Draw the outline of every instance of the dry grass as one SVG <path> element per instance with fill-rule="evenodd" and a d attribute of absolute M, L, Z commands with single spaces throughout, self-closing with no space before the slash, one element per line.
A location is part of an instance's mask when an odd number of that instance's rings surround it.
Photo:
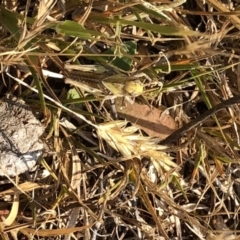
<path fill-rule="evenodd" d="M 121 73 L 124 78 L 119 78 L 114 86 L 119 86 L 128 93 L 142 92 L 134 101 L 156 107 L 161 105 L 176 123 L 180 127 L 221 102 L 238 94 L 240 89 L 239 46 L 240 13 L 234 0 L 228 5 L 216 0 L 196 1 L 152 1 L 109 1 L 57 1 L 28 1 L 25 6 L 18 0 L 4 3 L 0 8 L 1 38 L 0 42 L 2 74 L 0 83 L 1 97 L 7 92 L 24 99 L 34 110 L 41 113 L 45 131 L 43 139 L 46 144 L 46 151 L 39 161 L 34 171 L 16 178 L 2 177 L 0 192 L 1 212 L 1 239 L 239 239 L 239 173 L 239 108 L 236 104 L 215 114 L 189 132 L 171 146 L 161 145 L 161 139 L 146 135 L 139 127 L 125 120 L 113 120 L 108 104 L 100 108 L 105 92 L 96 85 L 88 89 L 70 86 L 61 79 L 44 76 L 42 69 L 67 74 L 73 68 L 87 72 L 92 78 L 106 73 L 113 78 Z M 127 78 L 143 72 L 147 77 L 140 85 L 124 85 Z M 167 128 L 168 124 L 159 116 L 160 127 Z M 112 83 L 106 87 L 113 95 Z"/>

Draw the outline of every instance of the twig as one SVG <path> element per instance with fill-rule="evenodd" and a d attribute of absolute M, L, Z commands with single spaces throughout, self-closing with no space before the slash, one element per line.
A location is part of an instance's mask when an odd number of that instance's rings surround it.
<path fill-rule="evenodd" d="M 240 103 L 240 95 L 238 95 L 234 97 L 224 101 L 222 103 L 218 104 L 212 108 L 208 110 L 204 113 L 195 119 L 191 121 L 176 131 L 174 132 L 161 142 L 161 144 L 170 144 L 174 141 L 181 137 L 183 134 L 192 129 L 200 124 L 209 117 L 214 114 L 223 109 L 235 104 Z"/>

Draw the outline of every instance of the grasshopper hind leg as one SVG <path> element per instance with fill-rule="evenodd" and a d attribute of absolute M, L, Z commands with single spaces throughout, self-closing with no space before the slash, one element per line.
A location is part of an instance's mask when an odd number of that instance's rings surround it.
<path fill-rule="evenodd" d="M 110 104 L 110 109 L 112 110 L 110 110 L 112 114 L 112 115 L 115 120 L 118 119 L 118 116 L 116 108 L 115 101 L 116 96 L 105 96 L 104 99 L 101 100 L 100 106 L 100 110 L 102 109 L 105 102 L 105 101 L 109 100 Z"/>
<path fill-rule="evenodd" d="M 114 99 L 110 99 L 110 104 L 111 110 L 114 120 L 117 120 L 118 118 L 118 114 L 116 108 L 115 100 Z"/>

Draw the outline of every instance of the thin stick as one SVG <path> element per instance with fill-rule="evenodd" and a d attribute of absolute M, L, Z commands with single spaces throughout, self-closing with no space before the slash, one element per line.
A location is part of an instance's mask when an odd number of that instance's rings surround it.
<path fill-rule="evenodd" d="M 208 110 L 204 113 L 195 119 L 191 121 L 176 131 L 174 132 L 165 139 L 161 141 L 161 144 L 170 144 L 174 141 L 181 137 L 183 134 L 192 129 L 200 124 L 209 117 L 214 114 L 221 110 L 229 107 L 235 104 L 240 103 L 240 95 L 238 95 L 236 96 L 226 100 L 219 104 Z"/>

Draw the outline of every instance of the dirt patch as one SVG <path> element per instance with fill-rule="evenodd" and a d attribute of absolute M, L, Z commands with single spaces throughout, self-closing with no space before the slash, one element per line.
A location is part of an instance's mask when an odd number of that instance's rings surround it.
<path fill-rule="evenodd" d="M 25 172 L 32 169 L 35 165 L 38 158 L 42 153 L 43 149 L 43 144 L 39 138 L 43 134 L 44 129 L 39 120 L 36 119 L 28 105 L 26 105 L 24 101 L 8 95 L 0 101 L 0 163 L 1 168 L 0 171 L 0 175 L 4 175 L 15 176 Z"/>

